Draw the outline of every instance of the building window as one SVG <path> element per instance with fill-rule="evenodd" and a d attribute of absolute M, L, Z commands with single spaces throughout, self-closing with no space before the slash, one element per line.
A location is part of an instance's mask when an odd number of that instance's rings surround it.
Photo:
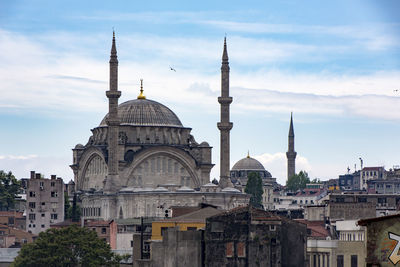
<path fill-rule="evenodd" d="M 45 202 L 42 202 L 41 205 L 44 206 L 45 206 Z"/>
<path fill-rule="evenodd" d="M 29 214 L 29 220 L 35 220 L 35 214 Z"/>
<path fill-rule="evenodd" d="M 351 267 L 357 267 L 358 265 L 358 260 L 357 255 L 351 255 Z"/>
<path fill-rule="evenodd" d="M 245 244 L 244 242 L 238 242 L 237 245 L 237 256 L 240 257 L 246 257 L 246 253 Z"/>
<path fill-rule="evenodd" d="M 51 187 L 54 187 L 55 186 L 55 182 L 51 182 Z"/>
<path fill-rule="evenodd" d="M 130 246 L 133 247 L 133 240 L 130 241 Z"/>
<path fill-rule="evenodd" d="M 58 197 L 58 192 L 56 191 L 52 191 L 51 193 L 51 197 Z"/>
<path fill-rule="evenodd" d="M 197 230 L 197 227 L 187 227 L 187 230 L 189 231 L 193 230 L 191 231 L 196 230 Z"/>
<path fill-rule="evenodd" d="M 53 220 L 57 220 L 58 218 L 58 214 L 51 214 L 51 219 Z"/>
<path fill-rule="evenodd" d="M 42 223 L 41 228 L 45 228 L 45 225 L 43 224 Z"/>
<path fill-rule="evenodd" d="M 43 213 L 42 212 L 41 217 L 45 217 L 45 213 Z"/>
<path fill-rule="evenodd" d="M 36 203 L 34 202 L 29 202 L 29 208 L 34 209 L 35 209 L 36 205 Z"/>
<path fill-rule="evenodd" d="M 226 257 L 233 257 L 233 253 L 234 251 L 233 242 L 227 242 L 226 245 Z"/>
<path fill-rule="evenodd" d="M 276 226 L 274 225 L 270 225 L 269 228 L 270 231 L 275 231 L 276 230 Z"/>
<path fill-rule="evenodd" d="M 102 228 L 101 232 L 102 234 L 106 234 L 106 228 Z"/>
<path fill-rule="evenodd" d="M 344 267 L 344 256 L 342 255 L 337 255 L 337 267 Z"/>
<path fill-rule="evenodd" d="M 36 195 L 35 191 L 30 191 L 29 194 L 30 197 L 35 197 Z"/>

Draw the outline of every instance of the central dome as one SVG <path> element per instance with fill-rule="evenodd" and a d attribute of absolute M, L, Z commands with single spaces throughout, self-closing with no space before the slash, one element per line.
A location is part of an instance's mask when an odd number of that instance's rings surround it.
<path fill-rule="evenodd" d="M 260 170 L 264 171 L 265 169 L 261 163 L 255 159 L 250 157 L 246 157 L 238 161 L 232 168 L 232 170 Z"/>
<path fill-rule="evenodd" d="M 118 106 L 118 116 L 120 120 L 120 125 L 145 126 L 156 126 L 179 127 L 183 127 L 182 123 L 172 110 L 165 106 L 155 101 L 150 100 L 146 99 L 135 99 L 123 103 Z M 99 126 L 107 126 L 106 121 L 108 117 L 108 113 L 101 122 Z"/>

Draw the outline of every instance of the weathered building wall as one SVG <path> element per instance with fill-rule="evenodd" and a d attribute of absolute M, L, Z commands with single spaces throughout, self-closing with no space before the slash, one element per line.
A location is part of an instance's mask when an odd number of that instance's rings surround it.
<path fill-rule="evenodd" d="M 365 266 L 365 242 L 363 241 L 338 241 L 338 246 L 336 252 L 336 262 L 338 256 L 343 256 L 343 260 L 344 266 L 353 266 L 351 263 L 352 257 L 356 258 L 357 264 L 356 266 L 361 267 Z"/>
<path fill-rule="evenodd" d="M 363 218 L 370 218 L 375 217 L 376 211 L 376 207 L 374 203 L 369 202 L 363 203 L 345 202 L 341 203 L 337 203 L 331 202 L 329 205 L 329 217 L 331 221 L 342 220 L 353 220 Z"/>
<path fill-rule="evenodd" d="M 166 231 L 163 237 L 163 241 L 153 242 L 151 244 L 151 266 L 156 267 L 184 267 L 188 266 L 193 267 L 202 267 L 202 231 L 181 231 L 175 228 L 171 228 Z"/>
<path fill-rule="evenodd" d="M 306 226 L 300 223 L 262 211 L 251 209 L 251 211 L 243 211 L 249 208 L 241 208 L 243 212 L 234 212 L 208 218 L 205 233 L 205 266 L 215 267 L 224 266 L 285 266 L 292 267 L 304 266 L 305 262 L 306 248 L 306 239 L 307 235 Z M 255 214 L 250 215 L 250 212 Z"/>
<path fill-rule="evenodd" d="M 367 266 L 372 266 L 372 264 L 380 264 L 379 266 L 385 267 L 388 266 L 396 266 L 400 264 L 399 245 L 400 247 L 400 216 L 398 215 L 382 217 L 382 219 L 378 218 L 371 222 L 367 224 L 367 253 L 366 262 Z"/>

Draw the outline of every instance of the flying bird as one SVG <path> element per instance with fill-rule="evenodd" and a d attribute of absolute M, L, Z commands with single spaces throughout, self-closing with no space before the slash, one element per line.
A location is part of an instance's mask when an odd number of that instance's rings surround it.
<path fill-rule="evenodd" d="M 169 66 L 171 71 L 175 71 L 176 73 L 176 70 L 170 66 Z"/>
<path fill-rule="evenodd" d="M 399 91 L 399 89 L 395 89 L 392 91 L 397 92 Z"/>

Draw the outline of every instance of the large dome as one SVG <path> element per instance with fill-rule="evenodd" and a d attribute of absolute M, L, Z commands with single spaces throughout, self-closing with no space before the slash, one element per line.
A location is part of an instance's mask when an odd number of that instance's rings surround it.
<path fill-rule="evenodd" d="M 121 125 L 146 126 L 158 126 L 179 127 L 183 127 L 182 123 L 176 115 L 167 107 L 155 101 L 150 100 L 146 99 L 135 99 L 123 103 L 118 106 L 118 116 L 120 120 Z M 107 126 L 106 121 L 108 117 L 108 113 L 101 122 L 99 126 Z"/>
<path fill-rule="evenodd" d="M 250 157 L 246 157 L 238 161 L 232 168 L 232 170 L 260 170 L 264 171 L 265 169 L 261 163 L 255 159 Z"/>

